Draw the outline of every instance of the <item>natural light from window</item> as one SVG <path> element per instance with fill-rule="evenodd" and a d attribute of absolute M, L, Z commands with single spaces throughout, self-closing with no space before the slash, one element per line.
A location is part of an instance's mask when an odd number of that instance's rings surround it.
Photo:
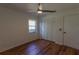
<path fill-rule="evenodd" d="M 34 20 L 30 20 L 30 18 L 28 22 L 29 24 L 29 32 L 35 32 L 36 28 L 36 21 Z"/>

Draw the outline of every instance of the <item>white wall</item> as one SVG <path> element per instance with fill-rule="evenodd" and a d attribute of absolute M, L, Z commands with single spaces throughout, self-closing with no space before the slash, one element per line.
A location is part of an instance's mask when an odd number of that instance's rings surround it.
<path fill-rule="evenodd" d="M 40 32 L 43 35 L 41 36 L 44 39 L 50 40 L 55 42 L 59 44 L 64 44 L 64 41 L 66 41 L 65 37 L 64 37 L 63 32 L 64 32 L 64 24 L 63 24 L 63 20 L 65 20 L 66 16 L 70 16 L 70 15 L 79 15 L 79 8 L 76 9 L 71 9 L 71 10 L 62 11 L 62 12 L 51 13 L 46 15 L 46 16 L 42 17 L 42 19 L 40 19 L 41 21 L 40 21 L 42 26 L 40 26 Z M 73 40 L 72 38 L 71 42 L 74 42 L 74 41 L 78 43 L 76 43 L 76 46 L 73 44 L 74 46 L 71 47 L 79 49 L 78 45 L 79 45 L 79 40 L 78 39 L 79 39 L 78 35 L 76 38 L 75 34 L 71 34 L 74 35 L 73 37 L 76 39 L 77 38 L 77 40 Z M 68 41 L 65 43 L 65 45 L 67 45 L 67 43 L 71 43 Z M 62 28 L 62 31 L 59 31 L 59 28 Z M 77 21 L 73 23 L 79 23 Z M 74 22 L 76 18 L 74 18 Z M 66 28 L 68 28 L 67 26 Z M 77 33 L 78 33 L 78 30 Z M 67 39 L 68 40 L 68 38 Z M 77 18 L 78 18 L 78 17 Z M 73 30 L 73 29 L 72 29 Z M 72 37 L 72 36 L 71 37 Z M 65 40 L 64 40 L 65 39 Z"/>
<path fill-rule="evenodd" d="M 0 52 L 2 52 L 3 51 L 17 46 L 28 42 L 36 39 L 39 38 L 38 33 L 38 32 L 31 34 L 29 34 L 28 29 L 28 19 L 35 19 L 37 22 L 37 17 L 33 15 L 33 16 L 25 14 L 21 12 L 16 11 L 1 7 L 0 8 Z"/>
<path fill-rule="evenodd" d="M 42 35 L 41 37 L 44 39 L 45 39 L 56 42 L 57 43 L 62 44 L 62 35 L 63 35 L 61 31 L 59 31 L 59 27 L 60 28 L 64 27 L 62 25 L 62 17 L 60 16 L 56 16 L 49 15 L 45 16 L 43 19 L 42 17 L 41 25 L 43 26 L 40 26 L 41 31 L 40 31 Z"/>

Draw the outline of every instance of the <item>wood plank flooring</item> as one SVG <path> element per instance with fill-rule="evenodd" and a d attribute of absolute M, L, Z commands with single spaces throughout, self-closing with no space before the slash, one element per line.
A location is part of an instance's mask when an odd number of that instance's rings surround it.
<path fill-rule="evenodd" d="M 0 54 L 1 55 L 78 55 L 79 53 L 79 51 L 73 48 L 65 46 L 59 45 L 53 42 L 47 40 L 39 39 L 37 40 L 36 40 L 27 44 L 22 45 L 18 47 L 16 47 L 12 49 L 5 51 L 1 53 Z"/>

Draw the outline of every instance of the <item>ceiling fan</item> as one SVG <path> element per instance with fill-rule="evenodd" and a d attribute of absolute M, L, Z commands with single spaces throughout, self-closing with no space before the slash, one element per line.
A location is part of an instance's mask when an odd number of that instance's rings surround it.
<path fill-rule="evenodd" d="M 39 3 L 38 2 L 38 7 L 37 11 L 38 13 L 49 12 L 50 13 L 55 12 L 57 11 L 47 10 L 43 10 L 43 8 L 41 4 Z"/>

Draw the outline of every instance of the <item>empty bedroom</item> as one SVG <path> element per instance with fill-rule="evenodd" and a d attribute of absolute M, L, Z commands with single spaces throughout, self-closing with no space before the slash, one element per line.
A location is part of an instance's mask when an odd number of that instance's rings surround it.
<path fill-rule="evenodd" d="M 0 55 L 79 55 L 79 3 L 0 3 Z"/>

